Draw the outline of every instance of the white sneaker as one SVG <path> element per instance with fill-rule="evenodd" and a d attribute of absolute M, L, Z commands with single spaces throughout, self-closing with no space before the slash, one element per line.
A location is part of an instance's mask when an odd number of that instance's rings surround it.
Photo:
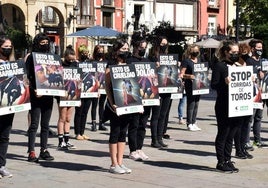
<path fill-rule="evenodd" d="M 7 169 L 5 166 L 1 166 L 0 170 L 0 174 L 1 178 L 4 177 L 9 177 L 9 178 L 13 176 Z"/>
<path fill-rule="evenodd" d="M 124 174 L 127 172 L 125 170 L 118 165 L 114 165 L 116 166 L 111 166 L 109 172 L 116 174 Z"/>
<path fill-rule="evenodd" d="M 123 164 L 119 166 L 124 170 L 125 170 L 126 175 L 127 174 L 129 174 L 133 171 L 132 170 L 128 168 Z"/>
<path fill-rule="evenodd" d="M 197 131 L 201 131 L 201 127 L 200 129 L 196 124 L 193 124 L 194 129 Z"/>
<path fill-rule="evenodd" d="M 129 158 L 135 161 L 138 160 L 142 160 L 141 156 L 139 155 L 137 151 L 134 151 L 130 153 Z"/>
<path fill-rule="evenodd" d="M 193 124 L 189 124 L 188 126 L 188 130 L 191 131 L 197 131 L 194 125 Z"/>
<path fill-rule="evenodd" d="M 150 158 L 141 150 L 137 150 L 137 152 L 141 158 L 143 160 L 147 160 Z"/>

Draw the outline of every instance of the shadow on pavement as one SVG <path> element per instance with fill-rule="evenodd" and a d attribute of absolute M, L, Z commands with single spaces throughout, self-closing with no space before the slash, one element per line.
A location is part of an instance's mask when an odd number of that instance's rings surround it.
<path fill-rule="evenodd" d="M 215 156 L 215 153 L 205 151 L 195 150 L 179 149 L 162 149 L 160 150 L 164 150 L 168 152 L 175 153 L 187 154 L 191 155 L 202 156 Z"/>

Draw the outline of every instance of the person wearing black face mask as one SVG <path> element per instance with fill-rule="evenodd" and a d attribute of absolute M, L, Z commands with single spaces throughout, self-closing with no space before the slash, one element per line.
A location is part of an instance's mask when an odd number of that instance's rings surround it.
<path fill-rule="evenodd" d="M 131 123 L 128 128 L 128 143 L 130 152 L 129 157 L 130 159 L 137 160 L 146 160 L 149 158 L 142 150 L 144 140 L 146 132 L 146 126 L 148 119 L 150 115 L 150 111 L 152 107 L 153 106 L 144 106 L 144 113 L 137 116 L 137 122 L 140 122 L 136 124 Z M 146 51 L 147 45 L 147 41 L 144 39 L 138 39 L 132 38 L 133 50 L 133 52 L 131 57 L 127 59 L 127 64 L 138 62 L 151 62 L 149 59 L 144 57 Z M 151 119 L 155 117 L 153 114 Z"/>
<path fill-rule="evenodd" d="M 47 149 L 48 136 L 49 132 L 49 123 L 52 111 L 53 103 L 53 96 L 39 96 L 36 94 L 36 90 L 35 71 L 32 52 L 27 58 L 25 63 L 26 67 L 27 76 L 29 80 L 30 92 L 30 100 L 31 104 L 30 117 L 30 123 L 28 131 L 28 162 L 38 162 L 39 159 L 50 161 L 55 159 L 50 154 Z M 39 33 L 34 37 L 32 46 L 33 52 L 45 53 L 49 53 L 49 44 L 50 40 L 47 35 L 43 33 Z M 41 145 L 39 158 L 36 157 L 35 148 L 35 144 L 36 136 L 39 124 L 40 114 L 42 121 L 41 120 L 40 147 Z"/>
<path fill-rule="evenodd" d="M 242 126 L 245 130 L 246 134 L 242 136 L 242 146 L 246 148 L 249 146 L 251 146 L 250 141 L 250 127 L 253 123 L 253 132 L 254 138 L 253 145 L 260 148 L 263 147 L 267 147 L 268 145 L 261 140 L 261 121 L 263 117 L 263 109 L 254 109 L 253 115 L 250 120 L 247 126 Z M 260 69 L 261 65 L 261 57 L 263 50 L 263 41 L 258 39 L 252 39 L 249 43 L 250 49 L 251 47 L 252 56 L 250 57 L 246 60 L 246 64 L 249 66 L 253 66 L 253 72 L 256 76 L 257 74 L 256 80 L 256 84 L 261 82 L 260 81 L 264 78 L 264 74 L 262 70 Z M 263 101 L 259 101 L 260 104 Z M 259 84 L 258 87 L 260 87 Z"/>
<path fill-rule="evenodd" d="M 0 179 L 3 177 L 12 177 L 12 175 L 8 170 L 6 167 L 6 158 L 9 142 L 9 138 L 13 122 L 14 117 L 14 113 L 10 113 L 12 114 L 0 115 Z M 11 39 L 5 36 L 0 36 L 0 63 L 3 63 L 9 61 L 15 61 L 12 45 Z"/>
<path fill-rule="evenodd" d="M 219 50 L 219 55 L 218 55 L 220 62 L 216 63 L 212 72 L 211 88 L 217 91 L 217 96 L 215 106 L 215 111 L 217 123 L 217 133 L 215 143 L 216 154 L 218 162 L 216 166 L 216 170 L 226 173 L 231 173 L 240 171 L 232 164 L 231 157 L 232 147 L 234 136 L 241 125 L 241 121 L 244 117 L 231 117 L 233 118 L 228 117 L 228 97 L 229 93 L 228 84 L 230 84 L 230 79 L 228 76 L 228 66 L 234 66 L 234 62 L 231 60 L 232 54 L 238 54 L 239 50 L 238 44 L 232 41 L 222 41 L 222 46 Z"/>

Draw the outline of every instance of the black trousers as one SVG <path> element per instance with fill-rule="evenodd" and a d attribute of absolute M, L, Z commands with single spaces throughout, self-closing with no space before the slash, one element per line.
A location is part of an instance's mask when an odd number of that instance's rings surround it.
<path fill-rule="evenodd" d="M 104 111 L 104 106 L 106 99 L 106 94 L 101 94 L 99 99 L 98 108 L 99 106 L 98 110 L 99 116 L 99 121 L 100 123 L 104 123 L 105 122 L 103 117 Z"/>
<path fill-rule="evenodd" d="M 12 126 L 13 121 L 14 117 L 14 112 L 13 114 L 1 115 L 0 118 L 0 167 L 5 166 L 6 164 L 6 156 L 8 148 L 9 141 L 9 137 Z"/>
<path fill-rule="evenodd" d="M 221 105 L 216 104 L 215 108 L 217 123 L 218 132 L 215 141 L 215 147 L 216 151 L 217 159 L 219 163 L 223 162 L 228 161 L 231 159 L 232 146 L 234 137 L 238 129 L 241 122 L 240 117 L 236 117 L 230 118 L 228 116 L 228 110 Z"/>
<path fill-rule="evenodd" d="M 167 94 L 160 94 L 160 109 L 158 121 L 157 128 L 157 138 L 161 140 L 163 135 L 164 129 L 166 118 L 169 118 L 165 116 L 169 115 L 168 114 L 168 111 L 170 106 L 171 98 L 171 94 L 169 93 Z"/>
<path fill-rule="evenodd" d="M 79 135 L 77 134 L 83 135 L 85 130 L 86 120 L 87 120 L 87 116 L 92 100 L 89 98 L 82 98 L 81 101 L 81 106 L 79 107 L 75 107 L 74 124 L 74 129 L 75 135 Z"/>

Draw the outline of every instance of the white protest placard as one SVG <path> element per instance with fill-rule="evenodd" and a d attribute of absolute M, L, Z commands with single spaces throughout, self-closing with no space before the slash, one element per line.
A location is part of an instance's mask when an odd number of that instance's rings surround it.
<path fill-rule="evenodd" d="M 253 70 L 252 66 L 240 66 L 242 67 L 229 66 L 228 69 L 228 75 L 231 81 L 230 80 L 229 87 L 229 103 L 228 116 L 231 117 L 237 117 L 241 116 L 252 115 L 253 113 L 253 82 L 252 80 Z"/>

